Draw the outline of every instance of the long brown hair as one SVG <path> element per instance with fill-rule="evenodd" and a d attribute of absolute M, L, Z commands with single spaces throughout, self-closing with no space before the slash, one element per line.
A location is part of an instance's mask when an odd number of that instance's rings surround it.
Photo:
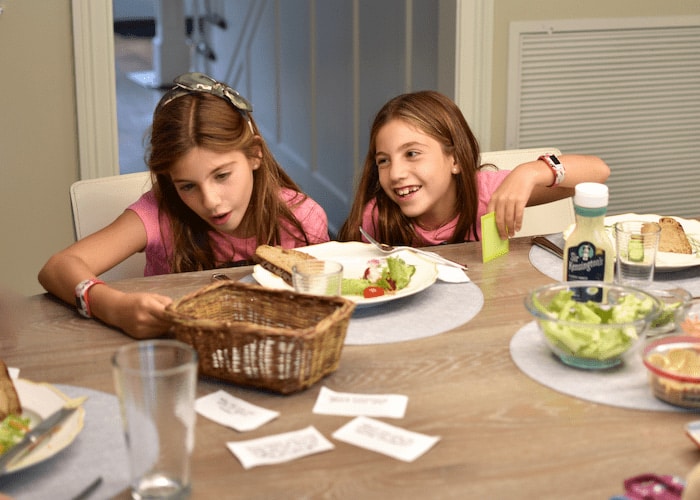
<path fill-rule="evenodd" d="M 264 244 L 276 245 L 280 243 L 280 220 L 286 220 L 303 235 L 303 244 L 309 245 L 308 237 L 290 208 L 280 197 L 280 188 L 288 188 L 299 192 L 293 203 L 302 203 L 306 197 L 297 185 L 279 165 L 259 133 L 252 116 L 248 114 L 251 126 L 244 115 L 222 98 L 203 93 L 194 93 L 179 97 L 156 109 L 150 133 L 150 143 L 147 154 L 147 162 L 153 178 L 154 191 L 160 211 L 170 217 L 173 237 L 173 254 L 169 256 L 171 271 L 178 272 L 212 269 L 224 264 L 216 261 L 209 234 L 213 229 L 181 200 L 171 179 L 170 168 L 194 147 L 201 147 L 216 152 L 240 151 L 247 157 L 260 159 L 260 167 L 253 171 L 253 190 L 249 206 L 245 214 L 246 226 L 256 228 L 257 245 Z"/>
<path fill-rule="evenodd" d="M 448 243 L 462 242 L 472 236 L 476 239 L 478 196 L 476 182 L 476 172 L 479 167 L 479 145 L 458 106 L 445 95 L 434 91 L 421 91 L 399 95 L 387 102 L 376 115 L 370 131 L 369 145 L 357 191 L 350 213 L 339 233 L 339 239 L 343 241 L 362 240 L 359 230 L 365 205 L 375 198 L 378 212 L 377 226 L 373 229 L 378 240 L 392 244 L 422 244 L 413 227 L 412 219 L 404 215 L 398 206 L 384 192 L 379 182 L 379 175 L 375 160 L 377 134 L 384 125 L 394 119 L 400 119 L 438 141 L 446 155 L 453 155 L 460 172 L 454 176 L 456 181 L 458 222 L 455 230 Z"/>

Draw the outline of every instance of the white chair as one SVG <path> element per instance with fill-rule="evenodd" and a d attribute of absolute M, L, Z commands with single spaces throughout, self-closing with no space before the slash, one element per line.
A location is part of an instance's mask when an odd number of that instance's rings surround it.
<path fill-rule="evenodd" d="M 515 234 L 515 237 L 551 234 L 561 232 L 575 222 L 575 214 L 572 197 L 540 205 L 526 207 L 521 230 Z M 545 153 L 561 154 L 557 148 L 534 148 L 530 149 L 522 149 L 486 152 L 481 152 L 481 164 L 492 164 L 501 169 L 511 170 L 520 164 L 537 159 L 541 155 Z"/>
<path fill-rule="evenodd" d="M 70 192 L 76 239 L 80 239 L 101 229 L 115 220 L 129 205 L 137 200 L 140 196 L 151 188 L 150 172 L 145 172 L 129 174 L 77 181 L 71 185 Z M 105 280 L 115 280 L 133 277 L 142 277 L 145 265 L 145 257 L 144 253 L 138 253 L 99 276 Z"/>

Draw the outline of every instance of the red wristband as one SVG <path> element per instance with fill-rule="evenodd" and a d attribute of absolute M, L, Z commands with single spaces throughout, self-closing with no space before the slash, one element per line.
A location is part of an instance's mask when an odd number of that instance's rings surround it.
<path fill-rule="evenodd" d="M 88 279 L 81 282 L 75 287 L 75 297 L 77 309 L 80 315 L 86 318 L 92 318 L 88 292 L 95 285 L 100 284 L 104 284 L 104 281 L 94 278 Z"/>

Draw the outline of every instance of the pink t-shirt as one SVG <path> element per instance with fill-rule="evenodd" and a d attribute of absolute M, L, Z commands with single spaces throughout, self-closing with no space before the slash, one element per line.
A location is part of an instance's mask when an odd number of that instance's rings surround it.
<path fill-rule="evenodd" d="M 476 175 L 478 199 L 477 216 L 477 221 L 480 221 L 481 216 L 486 214 L 488 204 L 493 193 L 500 185 L 505 177 L 511 172 L 508 170 L 500 170 L 496 171 L 486 170 L 479 170 Z M 454 219 L 436 230 L 426 230 L 415 224 L 414 229 L 418 236 L 428 245 L 438 245 L 447 242 L 454 232 L 459 217 L 455 217 Z M 369 232 L 371 236 L 375 236 L 375 222 L 377 218 L 376 204 L 376 200 L 372 199 L 364 208 L 362 222 L 362 227 Z M 477 223 L 476 231 L 480 240 L 481 237 L 481 228 L 479 223 Z M 469 238 L 465 234 L 464 240 L 469 242 Z"/>
<path fill-rule="evenodd" d="M 158 275 L 171 273 L 168 256 L 172 254 L 173 245 L 171 227 L 167 215 L 159 213 L 156 199 L 153 191 L 149 191 L 127 208 L 138 214 L 143 223 L 147 234 L 147 245 L 145 249 L 146 261 L 144 276 Z M 310 245 L 329 241 L 327 216 L 322 207 L 308 196 L 303 202 L 293 207 L 294 214 L 304 228 Z M 216 260 L 220 262 L 237 262 L 251 259 L 257 247 L 256 237 L 241 239 L 212 230 L 209 233 L 215 252 Z M 285 221 L 281 228 L 281 247 L 292 248 L 304 245 L 304 240 L 298 230 Z M 298 193 L 286 188 L 281 191 L 281 198 L 290 206 Z"/>

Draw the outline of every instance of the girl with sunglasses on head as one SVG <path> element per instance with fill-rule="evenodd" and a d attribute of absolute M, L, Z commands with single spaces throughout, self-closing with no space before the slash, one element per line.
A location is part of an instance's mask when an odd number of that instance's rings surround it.
<path fill-rule="evenodd" d="M 146 252 L 145 276 L 211 269 L 249 264 L 257 246 L 266 244 L 292 248 L 329 241 L 327 216 L 319 205 L 303 193 L 277 162 L 259 133 L 251 114 L 252 106 L 234 90 L 200 73 L 189 73 L 176 78 L 175 86 L 162 97 L 154 113 L 147 158 L 154 186 L 108 226 L 52 256 L 39 273 L 39 280 L 46 290 L 67 302 L 75 301 L 82 316 L 98 318 L 138 339 L 162 335 L 168 328 L 163 309 L 172 301 L 169 297 L 148 293 L 123 293 L 101 282 L 96 277 L 137 252 Z"/>
<path fill-rule="evenodd" d="M 580 155 L 544 156 L 520 165 L 511 171 L 487 169 L 479 163 L 480 156 L 479 145 L 457 105 L 449 98 L 435 91 L 422 91 L 397 96 L 385 104 L 377 114 L 370 131 L 369 148 L 351 211 L 339 233 L 340 241 L 364 241 L 359 231 L 360 226 L 378 241 L 394 245 L 426 246 L 477 240 L 481 238 L 480 217 L 494 211 L 501 238 L 512 237 L 521 227 L 524 208 L 561 199 L 573 195 L 575 185 L 583 181 L 604 182 L 610 173 L 607 165 L 597 157 Z"/>

